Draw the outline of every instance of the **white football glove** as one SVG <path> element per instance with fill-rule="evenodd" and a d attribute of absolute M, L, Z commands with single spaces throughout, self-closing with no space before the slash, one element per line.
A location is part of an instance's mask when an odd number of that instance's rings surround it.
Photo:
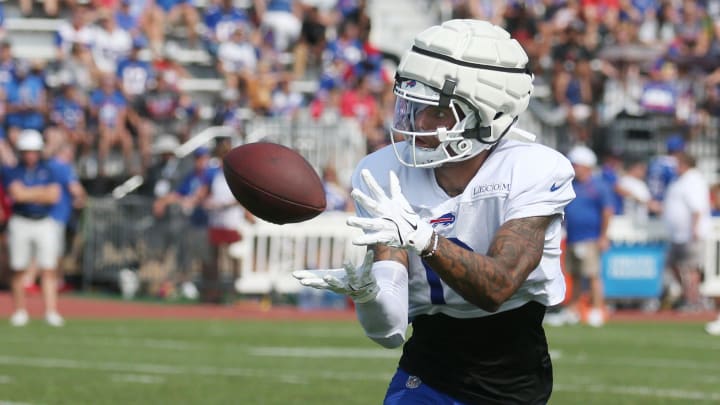
<path fill-rule="evenodd" d="M 372 250 L 368 250 L 365 256 L 363 263 L 358 267 L 350 263 L 343 264 L 344 268 L 336 269 L 310 270 L 299 270 L 292 273 L 293 277 L 299 280 L 302 285 L 312 287 L 318 289 L 323 289 L 346 295 L 350 297 L 357 303 L 365 303 L 372 300 L 377 296 L 379 289 L 374 276 L 371 271 L 373 264 L 374 254 Z"/>
<path fill-rule="evenodd" d="M 388 197 L 369 171 L 365 169 L 361 173 L 362 178 L 373 197 L 368 196 L 358 189 L 354 189 L 351 194 L 357 203 L 370 213 L 374 218 L 351 217 L 347 219 L 347 225 L 364 229 L 365 234 L 353 240 L 354 245 L 362 245 L 383 244 L 393 247 L 409 249 L 419 254 L 428 247 L 434 230 L 431 225 L 420 218 L 414 211 L 402 193 L 398 178 L 394 171 L 390 171 L 390 197 Z"/>

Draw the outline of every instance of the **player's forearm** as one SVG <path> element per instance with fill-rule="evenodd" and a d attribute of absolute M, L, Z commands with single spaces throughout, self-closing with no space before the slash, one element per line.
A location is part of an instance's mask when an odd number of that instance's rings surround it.
<path fill-rule="evenodd" d="M 400 263 L 393 261 L 381 261 L 373 264 L 373 270 L 380 293 L 372 300 L 365 303 L 356 303 L 356 309 L 357 317 L 367 336 L 377 343 L 387 348 L 394 348 L 403 344 L 408 323 L 408 278 L 407 269 Z"/>
<path fill-rule="evenodd" d="M 509 221 L 498 230 L 486 256 L 461 247 L 444 238 L 440 237 L 436 251 L 431 257 L 425 259 L 426 263 L 437 273 L 440 278 L 467 301 L 488 312 L 494 312 L 518 290 L 533 269 L 538 266 L 544 250 L 545 230 L 554 217 L 536 217 L 518 219 Z"/>
<path fill-rule="evenodd" d="M 458 246 L 446 239 L 440 238 L 436 254 L 425 260 L 444 282 L 469 302 L 488 312 L 494 312 L 515 292 L 523 281 L 516 279 L 511 272 L 496 259 L 469 251 Z"/>

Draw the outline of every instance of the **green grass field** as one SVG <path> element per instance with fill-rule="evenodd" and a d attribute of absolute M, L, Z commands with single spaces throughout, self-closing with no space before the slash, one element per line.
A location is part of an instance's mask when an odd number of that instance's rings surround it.
<path fill-rule="evenodd" d="M 15 329 L 0 323 L 0 404 L 380 404 L 400 351 L 382 349 L 365 338 L 355 322 L 281 321 L 91 321 L 71 320 L 64 329 L 52 329 L 37 321 L 25 328 Z M 551 404 L 720 404 L 720 340 L 704 334 L 700 324 L 612 324 L 597 330 L 579 326 L 548 329 L 555 366 L 555 388 Z"/>

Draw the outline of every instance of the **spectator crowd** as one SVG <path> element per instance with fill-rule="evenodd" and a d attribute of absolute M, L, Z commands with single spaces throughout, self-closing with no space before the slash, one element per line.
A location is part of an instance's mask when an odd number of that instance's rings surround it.
<path fill-rule="evenodd" d="M 90 3 L 65 2 L 58 12 L 57 0 L 47 1 L 42 11 L 33 11 L 31 3 L 22 2 L 20 9 L 24 15 L 41 14 L 62 19 L 56 34 L 56 54 L 51 60 L 19 60 L 13 57 L 12 38 L 6 37 L 0 52 L 0 70 L 4 139 L 0 152 L 10 161 L 19 130 L 30 128 L 44 132 L 49 148 L 66 141 L 76 146 L 78 171 L 83 178 L 144 174 L 152 163 L 152 145 L 160 134 L 173 134 L 181 142 L 189 139 L 209 113 L 213 124 L 233 126 L 241 133 L 248 116 L 292 117 L 303 111 L 318 119 L 340 117 L 358 120 L 370 151 L 387 144 L 394 103 L 391 86 L 392 64 L 398 56 L 386 54 L 370 41 L 371 23 L 366 0 L 313 1 L 309 0 L 214 0 L 201 4 L 180 0 L 151 1 L 143 0 L 94 1 Z M 445 17 L 484 18 L 505 27 L 527 50 L 536 84 L 536 98 L 551 110 L 542 118 L 569 128 L 570 144 L 586 144 L 606 155 L 602 129 L 622 114 L 666 117 L 689 138 L 705 133 L 720 113 L 720 0 L 617 1 L 582 1 L 548 0 L 493 2 L 470 0 L 444 0 Z M 198 76 L 198 70 L 178 59 L 183 50 L 198 50 L 210 56 L 210 75 L 224 82 L 214 105 L 201 104 L 183 85 L 183 80 Z M 107 157 L 116 149 L 124 159 L 119 170 L 108 170 Z M 305 80 L 315 84 L 314 90 L 301 92 L 292 84 Z"/>
<path fill-rule="evenodd" d="M 41 10 L 33 10 L 34 2 L 21 0 L 18 7 L 23 16 L 59 18 L 53 59 L 16 59 L 12 35 L 4 32 L 0 53 L 0 160 L 10 168 L 18 163 L 17 142 L 23 130 L 35 130 L 44 135 L 43 157 L 71 156 L 69 162 L 92 194 L 103 195 L 111 191 L 104 180 L 141 175 L 147 180 L 137 192 L 155 199 L 153 210 L 158 222 L 173 204 L 188 212 L 191 225 L 216 228 L 220 217 L 212 219 L 194 209 L 225 207 L 226 192 L 214 180 L 219 168 L 210 164 L 209 149 L 197 149 L 190 173 L 181 173 L 173 151 L 206 123 L 233 127 L 242 138 L 248 117 L 260 116 L 287 120 L 304 113 L 317 120 L 355 119 L 361 127 L 368 153 L 388 144 L 393 113 L 392 66 L 398 59 L 370 41 L 372 25 L 366 0 L 209 0 L 200 4 L 193 0 L 93 0 L 89 2 L 44 0 Z M 607 128 L 620 116 L 659 118 L 671 123 L 669 131 L 649 138 L 648 142 L 661 140 L 671 155 L 693 139 L 718 135 L 717 123 L 720 118 L 720 0 L 539 0 L 519 1 L 443 0 L 439 8 L 445 18 L 481 18 L 505 27 L 526 49 L 535 78 L 535 102 L 542 106 L 541 121 L 567 129 L 570 146 L 587 146 L 600 156 L 602 178 L 612 192 L 614 215 L 627 214 L 640 218 L 662 214 L 663 193 L 677 174 L 677 159 L 661 155 L 651 162 L 609 146 Z M 222 89 L 210 106 L 184 87 L 184 80 L 205 75 L 222 81 Z M 331 164 L 323 170 L 331 206 L 341 210 L 350 209 L 347 192 Z M 203 70 L 178 58 L 183 51 L 200 52 L 210 57 Z M 212 235 L 214 246 L 223 246 L 236 237 L 217 229 Z M 712 186 L 713 212 L 720 212 L 719 186 Z M 314 90 L 300 92 L 294 84 L 311 81 Z M 112 164 L 115 155 L 122 157 L 120 166 Z M 185 274 L 180 283 L 191 279 Z"/>

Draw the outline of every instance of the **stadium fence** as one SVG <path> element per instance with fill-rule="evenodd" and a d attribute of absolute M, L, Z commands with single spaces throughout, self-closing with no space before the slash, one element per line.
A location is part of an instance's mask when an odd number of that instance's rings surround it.
<path fill-rule="evenodd" d="M 124 269 L 135 270 L 143 286 L 158 286 L 167 281 L 181 279 L 182 274 L 199 274 L 192 257 L 185 259 L 181 257 L 188 245 L 182 242 L 191 235 L 186 214 L 178 209 L 169 211 L 163 219 L 156 219 L 152 214 L 152 199 L 128 196 L 121 199 L 104 198 L 91 200 L 85 213 L 83 230 L 85 245 L 83 260 L 83 279 L 85 289 L 97 283 L 117 283 L 119 272 Z M 348 212 L 326 212 L 311 220 L 296 224 L 276 225 L 260 220 L 254 225 L 244 224 L 238 227 L 244 238 L 229 247 L 228 255 L 236 264 L 220 273 L 224 287 L 241 294 L 297 294 L 304 288 L 291 275 L 293 270 L 306 269 L 339 268 L 346 261 L 361 263 L 365 249 L 353 245 L 352 240 L 360 231 L 345 224 Z M 609 233 L 614 244 L 640 246 L 644 244 L 661 243 L 667 239 L 663 223 L 656 219 L 638 223 L 627 217 L 613 217 Z M 720 219 L 714 219 L 712 235 L 706 240 L 703 293 L 709 296 L 720 296 Z M 195 237 L 191 242 L 195 245 L 203 245 Z"/>

